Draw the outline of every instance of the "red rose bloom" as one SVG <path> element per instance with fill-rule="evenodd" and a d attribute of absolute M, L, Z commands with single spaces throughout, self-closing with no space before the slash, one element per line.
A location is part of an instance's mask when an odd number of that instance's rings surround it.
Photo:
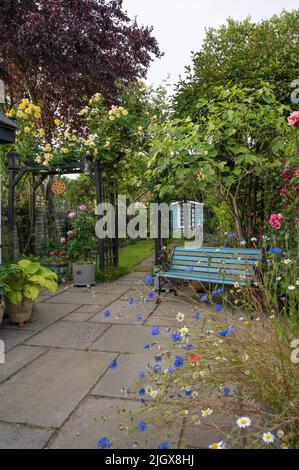
<path fill-rule="evenodd" d="M 53 252 L 52 250 L 49 254 L 51 255 L 49 256 L 54 256 L 55 254 L 54 250 Z"/>

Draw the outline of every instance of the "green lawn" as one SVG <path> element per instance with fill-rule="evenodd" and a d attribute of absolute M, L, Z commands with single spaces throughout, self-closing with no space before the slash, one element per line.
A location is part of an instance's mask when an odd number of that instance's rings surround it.
<path fill-rule="evenodd" d="M 120 249 L 119 256 L 119 265 L 127 268 L 131 271 L 134 267 L 152 255 L 154 251 L 154 245 L 153 240 L 144 240 L 132 245 Z"/>

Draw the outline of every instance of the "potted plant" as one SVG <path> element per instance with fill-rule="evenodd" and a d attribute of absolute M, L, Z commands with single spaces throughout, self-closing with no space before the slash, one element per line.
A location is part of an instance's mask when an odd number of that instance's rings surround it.
<path fill-rule="evenodd" d="M 62 251 L 50 251 L 49 256 L 41 259 L 41 263 L 45 268 L 49 269 L 54 272 L 57 276 L 59 284 L 65 278 L 68 268 L 69 263 L 65 256 L 65 253 Z"/>
<path fill-rule="evenodd" d="M 43 267 L 40 263 L 32 261 L 28 259 L 24 259 L 15 264 L 12 265 L 8 268 L 12 269 L 11 273 L 7 276 L 6 281 L 8 287 L 6 295 L 6 302 L 7 312 L 11 323 L 18 323 L 20 327 L 23 327 L 25 322 L 31 319 L 33 305 L 34 301 L 38 296 L 42 287 L 46 288 L 51 292 L 55 293 L 57 289 L 57 275 L 52 271 Z"/>
<path fill-rule="evenodd" d="M 5 298 L 10 290 L 10 288 L 7 281 L 9 276 L 10 277 L 16 275 L 17 271 L 14 269 L 10 267 L 4 266 L 0 266 L 0 323 L 1 325 L 3 319 L 4 313 L 4 308 L 5 304 L 4 302 Z"/>
<path fill-rule="evenodd" d="M 80 205 L 77 212 L 72 211 L 68 215 L 70 223 L 71 229 L 68 233 L 67 251 L 69 259 L 71 259 L 73 263 L 73 283 L 77 286 L 85 286 L 95 284 L 96 268 L 95 262 L 92 256 L 92 252 L 96 250 L 95 222 L 95 216 L 88 211 L 86 205 Z"/>

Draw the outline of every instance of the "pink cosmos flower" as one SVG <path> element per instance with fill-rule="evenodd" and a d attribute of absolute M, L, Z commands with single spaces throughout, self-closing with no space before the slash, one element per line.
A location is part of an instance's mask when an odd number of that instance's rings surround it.
<path fill-rule="evenodd" d="M 288 122 L 291 127 L 299 127 L 299 111 L 294 111 L 288 118 Z"/>
<path fill-rule="evenodd" d="M 278 230 L 281 228 L 281 224 L 283 219 L 283 216 L 280 214 L 273 214 L 272 216 L 271 214 L 270 220 L 269 222 L 272 228 Z"/>
<path fill-rule="evenodd" d="M 73 219 L 76 217 L 76 213 L 75 212 L 71 212 L 68 214 L 68 218 Z"/>
<path fill-rule="evenodd" d="M 79 207 L 80 211 L 82 211 L 83 212 L 87 210 L 87 207 L 84 205 L 82 203 Z"/>

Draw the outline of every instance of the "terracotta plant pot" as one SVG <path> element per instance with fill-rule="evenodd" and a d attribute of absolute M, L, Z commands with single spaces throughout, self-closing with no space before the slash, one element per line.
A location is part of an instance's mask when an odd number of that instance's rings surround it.
<path fill-rule="evenodd" d="M 6 300 L 7 314 L 8 312 L 9 319 L 11 323 L 15 323 L 19 324 L 20 327 L 23 327 L 26 321 L 28 321 L 31 319 L 33 306 L 33 301 L 26 299 L 24 299 L 21 304 L 17 305 L 12 304 L 9 300 Z"/>
<path fill-rule="evenodd" d="M 96 269 L 96 265 L 94 264 L 78 264 L 74 263 L 73 266 L 73 281 L 74 285 L 79 286 L 87 286 L 95 284 Z"/>

